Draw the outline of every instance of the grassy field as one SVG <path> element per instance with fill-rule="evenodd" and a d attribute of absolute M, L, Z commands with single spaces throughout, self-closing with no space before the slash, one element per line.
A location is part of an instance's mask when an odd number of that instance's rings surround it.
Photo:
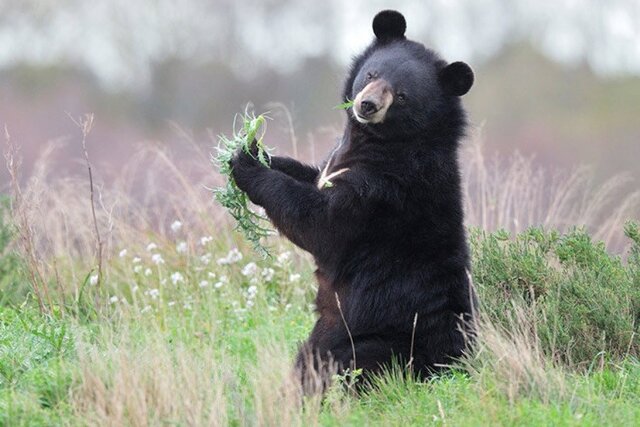
<path fill-rule="evenodd" d="M 499 192 L 491 182 L 508 182 L 484 168 L 485 180 L 467 185 L 480 195 L 469 217 L 480 219 L 468 228 L 473 255 L 473 280 L 481 299 L 480 335 L 475 351 L 444 375 L 425 382 L 414 381 L 398 367 L 380 378 L 367 394 L 354 396 L 340 377 L 325 397 L 303 398 L 291 374 L 292 358 L 313 325 L 314 267 L 309 257 L 277 237 L 269 239 L 273 259 L 261 259 L 221 219 L 223 213 L 213 207 L 210 194 L 202 189 L 205 184 L 186 179 L 166 153 L 156 152 L 145 179 L 150 183 L 162 173 L 173 173 L 166 186 L 148 187 L 143 202 L 121 189 L 137 174 L 125 168 L 121 180 L 95 191 L 96 221 L 92 219 L 87 182 L 82 179 L 49 179 L 43 167 L 21 188 L 14 187 L 12 209 L 8 197 L 3 198 L 0 219 L 0 425 L 404 425 L 640 425 L 640 233 L 635 222 L 625 222 L 626 211 L 615 209 L 604 215 L 607 190 L 577 193 L 560 186 L 549 200 L 557 213 L 540 228 L 529 228 L 524 217 L 514 224 L 516 216 L 536 213 L 514 210 L 516 200 L 503 197 L 520 193 L 534 181 L 512 175 L 509 191 Z M 613 205 L 627 209 L 635 202 L 632 195 Z M 563 223 L 575 219 L 575 225 L 592 221 L 588 230 Z M 615 255 L 601 240 L 621 248 Z M 469 168 L 481 176 L 484 163 Z M 581 194 L 582 211 L 571 200 Z M 496 220 L 496 211 L 504 213 L 505 221 Z"/>

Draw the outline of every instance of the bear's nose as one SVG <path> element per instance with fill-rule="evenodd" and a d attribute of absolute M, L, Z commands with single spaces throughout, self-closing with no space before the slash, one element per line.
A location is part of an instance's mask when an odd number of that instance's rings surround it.
<path fill-rule="evenodd" d="M 369 116 L 373 114 L 378 111 L 378 109 L 377 105 L 373 102 L 369 100 L 362 100 L 360 104 L 360 110 L 361 114 L 365 116 Z"/>

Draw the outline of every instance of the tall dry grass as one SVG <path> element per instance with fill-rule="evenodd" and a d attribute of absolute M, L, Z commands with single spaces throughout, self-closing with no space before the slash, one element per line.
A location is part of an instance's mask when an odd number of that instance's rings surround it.
<path fill-rule="evenodd" d="M 187 147 L 181 154 L 189 153 L 190 157 L 184 161 L 177 161 L 171 152 L 159 146 L 152 145 L 138 147 L 126 163 L 114 170 L 96 170 L 96 215 L 99 228 L 103 231 L 107 253 L 125 245 L 145 242 L 150 234 L 163 236 L 168 234 L 168 228 L 172 221 L 177 219 L 189 224 L 194 229 L 209 230 L 225 223 L 224 214 L 214 202 L 208 189 L 218 184 L 219 180 L 210 163 L 208 153 L 197 147 Z M 57 147 L 51 144 L 44 149 L 36 162 L 33 173 L 22 187 L 22 199 L 14 209 L 24 209 L 28 215 L 38 249 L 48 256 L 63 256 L 85 261 L 92 256 L 95 239 L 87 177 L 65 175 L 54 169 L 52 158 Z"/>
<path fill-rule="evenodd" d="M 181 343 L 169 344 L 160 329 L 151 328 L 144 338 L 122 334 L 109 338 L 105 346 L 99 346 L 86 340 L 80 342 L 78 351 L 81 369 L 71 396 L 74 414 L 94 425 L 127 426 L 143 426 L 172 424 L 194 426 L 250 425 L 253 419 L 259 426 L 318 426 L 320 412 L 323 407 L 336 416 L 346 415 L 348 404 L 343 400 L 324 401 L 320 395 L 304 396 L 299 382 L 290 365 L 291 356 L 284 345 L 273 338 L 255 340 L 257 360 L 253 366 L 244 366 L 246 378 L 234 369 L 233 357 L 220 349 L 205 345 L 196 351 Z"/>
<path fill-rule="evenodd" d="M 534 398 L 546 403 L 560 400 L 568 395 L 566 375 L 556 363 L 543 352 L 537 332 L 536 317 L 532 311 L 521 305 L 514 305 L 509 328 L 499 326 L 485 316 L 481 315 L 477 326 L 478 336 L 473 352 L 459 365 L 475 379 L 481 389 L 496 389 L 512 403 L 521 398 Z"/>
<path fill-rule="evenodd" d="M 534 158 L 515 153 L 503 156 L 497 154 L 489 155 L 485 152 L 480 131 L 479 129 L 466 144 L 461 156 L 464 170 L 465 210 L 467 224 L 489 231 L 504 229 L 516 234 L 532 226 L 540 226 L 561 231 L 578 226 L 585 226 L 595 240 L 603 241 L 611 251 L 622 252 L 627 244 L 623 231 L 625 220 L 640 218 L 640 191 L 630 175 L 622 173 L 612 177 L 602 183 L 597 184 L 592 167 L 579 166 L 569 170 L 556 169 L 537 163 Z"/>
<path fill-rule="evenodd" d="M 195 352 L 180 344 L 170 346 L 162 340 L 162 335 L 152 333 L 143 344 L 126 336 L 107 343 L 107 348 L 101 348 L 82 342 L 78 349 L 80 369 L 77 387 L 73 389 L 71 399 L 75 412 L 92 425 L 127 426 L 142 426 L 172 424 L 195 426 L 203 425 L 218 426 L 228 426 L 228 403 L 225 395 L 235 381 L 224 360 L 216 357 L 213 348 Z"/>
<path fill-rule="evenodd" d="M 27 261 L 31 285 L 43 311 L 50 311 L 54 305 L 63 307 L 80 295 L 89 275 L 98 272 L 104 262 L 104 278 L 108 283 L 111 274 L 110 261 L 122 248 L 138 248 L 152 241 L 159 245 L 169 245 L 170 223 L 180 219 L 194 233 L 214 236 L 222 244 L 231 244 L 232 238 L 225 213 L 216 205 L 209 189 L 221 183 L 210 162 L 209 151 L 187 139 L 181 150 L 181 159 L 168 149 L 154 144 L 137 146 L 126 163 L 117 168 L 106 169 L 93 168 L 93 185 L 90 185 L 86 175 L 73 175 L 59 171 L 54 159 L 60 143 L 49 143 L 43 148 L 30 176 L 26 178 L 20 176 L 20 156 L 19 145 L 11 139 L 7 131 L 5 157 L 11 175 L 12 213 L 19 235 L 18 248 Z M 84 135 L 87 140 L 87 156 L 91 156 L 90 135 Z M 100 245 L 100 254 L 96 257 L 96 244 Z M 100 159 L 90 159 L 96 165 Z M 95 241 L 98 234 L 101 242 Z"/>

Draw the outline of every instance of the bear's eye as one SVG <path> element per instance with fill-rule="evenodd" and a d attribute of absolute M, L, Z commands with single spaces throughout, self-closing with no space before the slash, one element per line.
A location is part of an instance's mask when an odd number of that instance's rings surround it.
<path fill-rule="evenodd" d="M 396 96 L 397 101 L 400 103 L 404 103 L 406 99 L 406 95 L 403 93 L 398 93 Z"/>
<path fill-rule="evenodd" d="M 373 79 L 373 74 L 370 72 L 369 71 L 366 75 L 366 79 L 369 80 Z"/>

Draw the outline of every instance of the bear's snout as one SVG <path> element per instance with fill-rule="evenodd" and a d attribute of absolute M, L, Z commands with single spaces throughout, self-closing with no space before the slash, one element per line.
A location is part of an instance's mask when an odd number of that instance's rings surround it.
<path fill-rule="evenodd" d="M 384 121 L 387 112 L 393 101 L 392 87 L 383 79 L 377 79 L 364 87 L 355 97 L 353 110 L 355 118 L 361 123 L 380 123 Z"/>
<path fill-rule="evenodd" d="M 371 115 L 378 111 L 380 109 L 379 108 L 374 101 L 370 100 L 363 100 L 360 104 L 360 110 L 362 115 L 366 117 Z"/>

